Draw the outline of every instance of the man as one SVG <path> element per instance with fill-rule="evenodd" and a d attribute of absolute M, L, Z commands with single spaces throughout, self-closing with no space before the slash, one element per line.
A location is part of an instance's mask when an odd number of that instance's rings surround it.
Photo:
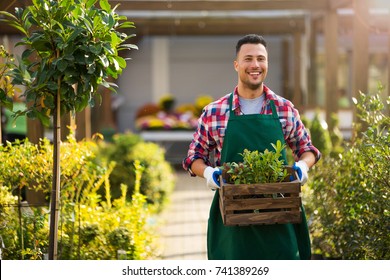
<path fill-rule="evenodd" d="M 307 181 L 308 171 L 320 158 L 321 154 L 312 144 L 309 135 L 300 119 L 299 114 L 291 102 L 273 93 L 264 83 L 268 70 L 268 56 L 265 40 L 260 36 L 252 34 L 245 36 L 238 41 L 236 47 L 236 59 L 233 64 L 238 76 L 238 84 L 233 92 L 206 106 L 199 120 L 199 124 L 189 148 L 188 155 L 183 161 L 183 167 L 193 176 L 198 176 L 206 178 L 207 186 L 214 190 L 218 190 L 219 184 L 217 179 L 220 172 L 219 166 L 226 162 L 240 162 L 243 158 L 239 155 L 245 149 L 262 151 L 266 149 L 273 150 L 271 143 L 275 143 L 279 140 L 288 145 L 292 150 L 296 161 L 294 165 L 302 185 Z M 208 259 L 310 259 L 310 240 L 305 215 L 302 210 L 302 224 L 286 224 L 243 226 L 224 226 L 220 214 L 217 191 L 212 202 L 208 224 L 207 241 Z M 212 167 L 209 157 L 212 151 L 215 151 L 216 167 Z M 287 165 L 287 160 L 284 153 L 283 157 Z"/>

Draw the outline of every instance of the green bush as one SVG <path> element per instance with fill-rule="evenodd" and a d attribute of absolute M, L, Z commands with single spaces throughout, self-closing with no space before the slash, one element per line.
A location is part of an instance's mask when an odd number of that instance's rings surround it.
<path fill-rule="evenodd" d="M 141 182 L 140 193 L 146 196 L 147 202 L 155 207 L 156 211 L 160 211 L 167 200 L 174 187 L 175 179 L 172 167 L 165 159 L 165 151 L 158 144 L 143 142 L 138 135 L 130 133 L 114 135 L 112 143 L 101 143 L 99 160 L 111 161 L 115 161 L 116 165 L 110 176 L 110 181 L 112 197 L 114 199 L 120 197 L 120 187 L 122 183 L 128 186 L 127 197 L 130 200 L 134 190 L 135 175 L 134 170 L 134 161 L 138 159 L 145 168 Z"/>
<path fill-rule="evenodd" d="M 325 156 L 330 154 L 332 148 L 332 144 L 330 134 L 328 129 L 328 125 L 323 119 L 322 121 L 318 112 L 317 111 L 313 119 L 310 124 L 310 129 L 309 129 L 313 145 L 320 150 L 323 155 Z"/>
<path fill-rule="evenodd" d="M 389 133 L 390 117 L 384 113 L 385 106 L 378 94 L 372 96 L 361 94 L 357 107 L 362 126 L 366 128 L 355 141 L 347 146 L 344 152 L 335 158 L 329 157 L 324 158 L 322 162 L 315 166 L 311 172 L 309 188 L 305 190 L 306 209 L 309 216 L 310 228 L 314 252 L 329 258 L 356 259 L 390 259 L 390 238 L 389 234 L 390 224 L 390 180 L 390 137 Z M 390 97 L 386 103 L 390 104 Z"/>
<path fill-rule="evenodd" d="M 77 142 L 71 137 L 61 145 L 61 192 L 60 215 L 58 239 L 58 259 L 117 259 L 118 251 L 125 252 L 127 259 L 149 259 L 155 256 L 154 238 L 152 228 L 147 222 L 152 213 L 146 202 L 146 197 L 139 192 L 143 168 L 135 159 L 133 172 L 137 172 L 134 183 L 139 187 L 134 187 L 131 202 L 126 200 L 127 190 L 125 185 L 121 185 L 121 195 L 116 199 L 111 199 L 109 176 L 115 166 L 114 162 L 98 165 L 96 159 L 97 145 L 90 141 Z M 18 200 L 19 190 L 24 187 L 34 190 L 40 190 L 47 194 L 50 192 L 52 171 L 51 156 L 52 145 L 47 140 L 43 140 L 38 146 L 27 141 L 0 147 L 0 215 L 1 219 L 0 236 L 3 240 L 5 247 L 2 253 L 2 259 L 42 259 L 47 251 L 49 229 L 48 224 L 49 214 L 47 201 L 43 201 L 41 205 L 29 205 Z M 100 188 L 104 189 L 106 199 L 102 199 L 98 192 Z M 129 174 L 123 173 L 124 178 Z"/>

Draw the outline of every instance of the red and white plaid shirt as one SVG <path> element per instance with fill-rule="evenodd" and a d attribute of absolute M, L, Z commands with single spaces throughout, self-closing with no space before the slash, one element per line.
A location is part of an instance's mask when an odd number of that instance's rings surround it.
<path fill-rule="evenodd" d="M 221 154 L 225 132 L 228 122 L 230 112 L 229 108 L 230 93 L 211 103 L 205 107 L 198 121 L 198 127 L 194 134 L 193 139 L 189 147 L 187 156 L 183 161 L 183 169 L 188 170 L 194 160 L 200 158 L 204 160 L 206 164 L 211 165 L 209 158 L 210 153 L 215 150 L 214 158 L 218 167 L 220 164 Z M 277 95 L 264 85 L 265 101 L 262 107 L 260 114 L 272 114 L 270 100 L 274 100 L 275 105 L 283 131 L 285 141 L 292 151 L 296 160 L 305 152 L 310 151 L 314 153 L 316 157 L 316 161 L 320 160 L 321 154 L 317 148 L 313 146 L 308 133 L 300 119 L 299 112 L 295 109 L 293 104 L 288 100 Z M 233 109 L 236 114 L 241 114 L 237 88 L 236 86 L 234 93 L 233 100 Z"/>

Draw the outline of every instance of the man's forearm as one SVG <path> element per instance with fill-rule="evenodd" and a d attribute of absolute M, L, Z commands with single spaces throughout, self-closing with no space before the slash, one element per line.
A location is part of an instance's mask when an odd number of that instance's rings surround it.
<path fill-rule="evenodd" d="M 191 165 L 191 169 L 194 174 L 200 177 L 204 177 L 203 176 L 204 171 L 207 166 L 202 159 L 195 159 Z"/>
<path fill-rule="evenodd" d="M 310 168 L 315 164 L 316 160 L 315 156 L 312 152 L 308 151 L 310 152 L 304 152 L 299 159 L 300 160 L 304 161 L 307 165 L 309 169 Z"/>

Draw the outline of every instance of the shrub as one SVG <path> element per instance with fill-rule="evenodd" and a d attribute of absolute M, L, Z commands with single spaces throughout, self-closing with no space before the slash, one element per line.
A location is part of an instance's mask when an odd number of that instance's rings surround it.
<path fill-rule="evenodd" d="M 322 254 L 326 257 L 348 259 L 390 259 L 390 239 L 389 235 L 390 223 L 390 201 L 389 196 L 390 185 L 389 181 L 390 175 L 390 137 L 389 133 L 390 117 L 384 113 L 385 107 L 378 94 L 373 96 L 361 94 L 357 107 L 362 125 L 366 128 L 356 140 L 347 146 L 345 152 L 334 158 L 326 158 L 311 170 L 311 181 L 305 195 L 307 213 L 310 217 L 310 228 L 314 252 Z M 390 98 L 386 101 L 390 105 Z"/>
<path fill-rule="evenodd" d="M 173 189 L 175 181 L 171 165 L 165 159 L 165 153 L 164 149 L 154 143 L 144 143 L 139 136 L 131 133 L 118 134 L 113 137 L 113 143 L 101 143 L 100 150 L 100 160 L 111 161 L 115 161 L 116 165 L 110 176 L 111 193 L 113 199 L 117 198 L 121 195 L 120 190 L 121 183 L 128 186 L 127 195 L 127 199 L 131 199 L 132 194 L 134 193 L 135 179 L 135 172 L 134 161 L 139 160 L 141 164 L 145 169 L 141 181 L 140 193 L 146 196 L 147 202 L 155 207 L 156 211 L 161 210 L 169 195 Z M 101 192 L 102 196 L 105 193 Z"/>
<path fill-rule="evenodd" d="M 223 170 L 228 176 L 228 183 L 235 184 L 246 184 L 269 183 L 282 182 L 287 176 L 287 171 L 285 168 L 285 162 L 281 158 L 283 149 L 285 148 L 285 144 L 282 145 L 281 141 L 277 140 L 276 144 L 271 143 L 271 144 L 275 151 L 269 151 L 267 148 L 264 152 L 254 151 L 250 151 L 245 148 L 242 154 L 243 161 L 239 163 L 235 162 L 228 162 L 223 164 Z"/>
<path fill-rule="evenodd" d="M 318 112 L 317 111 L 310 125 L 310 133 L 312 142 L 315 147 L 319 149 L 324 156 L 328 155 L 331 151 L 332 147 L 332 144 L 330 136 L 328 129 L 328 125 L 323 119 L 322 121 Z"/>
<path fill-rule="evenodd" d="M 143 167 L 139 164 L 134 167 L 134 172 L 138 172 L 134 184 L 139 186 L 134 188 L 131 202 L 126 200 L 127 189 L 126 185 L 121 185 L 121 195 L 116 199 L 111 199 L 109 176 L 115 166 L 115 162 L 99 165 L 95 159 L 97 145 L 90 141 L 76 142 L 74 138 L 69 137 L 68 142 L 61 144 L 61 164 L 62 168 L 61 195 L 58 247 L 58 259 L 117 259 L 118 251 L 125 252 L 127 259 L 151 259 L 155 254 L 153 234 L 147 222 L 151 214 L 146 202 L 146 197 L 139 192 Z M 48 222 L 49 215 L 47 202 L 43 201 L 41 205 L 29 205 L 19 201 L 15 191 L 24 187 L 31 189 L 39 189 L 46 193 L 50 193 L 52 172 L 51 159 L 51 152 L 52 146 L 47 140 L 43 140 L 38 146 L 27 141 L 0 147 L 0 212 L 1 220 L 0 235 L 4 242 L 5 248 L 2 253 L 3 259 L 42 259 L 47 250 L 49 229 Z M 104 188 L 106 200 L 102 199 L 98 192 L 100 188 Z M 129 174 L 123 173 L 123 178 Z"/>

